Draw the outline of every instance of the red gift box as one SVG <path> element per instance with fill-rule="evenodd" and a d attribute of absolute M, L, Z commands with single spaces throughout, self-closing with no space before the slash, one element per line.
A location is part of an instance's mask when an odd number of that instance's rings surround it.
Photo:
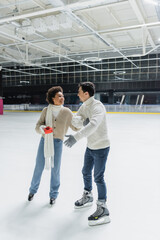
<path fill-rule="evenodd" d="M 48 126 L 45 128 L 44 129 L 45 134 L 48 134 L 53 132 L 53 128 L 52 128 Z"/>

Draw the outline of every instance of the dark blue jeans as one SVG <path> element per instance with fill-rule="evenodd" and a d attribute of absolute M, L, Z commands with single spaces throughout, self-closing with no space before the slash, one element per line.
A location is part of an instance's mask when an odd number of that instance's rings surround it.
<path fill-rule="evenodd" d="M 85 190 L 90 191 L 92 190 L 92 172 L 94 166 L 94 180 L 97 186 L 98 196 L 98 200 L 105 201 L 107 200 L 107 190 L 104 178 L 105 167 L 109 151 L 110 148 L 108 146 L 107 148 L 95 150 L 92 150 L 88 148 L 86 150 L 84 160 L 84 165 L 82 171 L 84 183 L 84 188 Z"/>

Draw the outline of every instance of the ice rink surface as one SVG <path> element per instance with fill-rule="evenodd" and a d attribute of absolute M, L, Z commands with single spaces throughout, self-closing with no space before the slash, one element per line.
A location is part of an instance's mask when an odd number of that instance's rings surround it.
<path fill-rule="evenodd" d="M 61 181 L 60 192 L 55 205 L 52 207 L 49 206 L 49 190 L 50 172 L 44 170 L 39 190 L 31 203 L 27 201 L 28 192 L 35 163 L 35 159 L 40 137 L 33 129 L 41 113 L 25 112 L 5 112 L 3 116 L 0 116 L 0 223 L 0 240 L 89 240 L 160 240 L 160 232 L 159 228 L 160 216 L 160 115 L 148 114 L 107 114 L 109 134 L 111 142 L 111 147 L 106 170 L 105 177 L 108 189 L 108 206 L 110 213 L 111 223 L 93 227 L 88 226 L 87 217 L 94 212 L 96 205 L 97 193 L 95 183 L 93 187 L 94 203 L 92 207 L 80 210 L 74 210 L 74 201 L 81 197 L 83 190 L 83 183 L 81 171 L 86 143 L 85 138 L 69 149 L 64 146 L 61 169 Z"/>

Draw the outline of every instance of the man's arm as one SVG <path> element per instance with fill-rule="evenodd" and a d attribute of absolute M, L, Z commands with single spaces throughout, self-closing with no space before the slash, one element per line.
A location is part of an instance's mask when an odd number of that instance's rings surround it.
<path fill-rule="evenodd" d="M 68 137 L 69 137 L 64 143 L 66 146 L 71 147 L 79 140 L 84 137 L 87 137 L 96 131 L 96 130 L 101 123 L 103 119 L 104 115 L 104 109 L 102 105 L 95 105 L 92 110 L 93 114 L 91 118 L 90 120 L 89 118 L 89 123 L 83 128 L 80 131 L 73 135 L 69 135 Z"/>
<path fill-rule="evenodd" d="M 91 119 L 89 119 L 89 123 L 83 128 L 80 131 L 73 135 L 76 141 L 77 141 L 84 137 L 87 137 L 96 131 L 96 130 L 101 123 L 103 119 L 104 115 L 104 110 L 103 106 L 102 106 L 98 104 L 97 106 L 97 104 L 93 107 L 92 111 L 93 113 Z"/>
<path fill-rule="evenodd" d="M 83 111 L 83 104 L 73 116 L 71 124 L 75 127 L 79 129 L 81 129 L 83 126 L 83 122 L 85 118 Z"/>

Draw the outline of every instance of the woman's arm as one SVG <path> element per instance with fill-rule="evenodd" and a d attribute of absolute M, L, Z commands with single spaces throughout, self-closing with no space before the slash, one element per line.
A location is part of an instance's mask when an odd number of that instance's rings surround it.
<path fill-rule="evenodd" d="M 41 126 L 45 126 L 46 122 L 45 124 L 45 119 L 47 108 L 44 108 L 41 113 L 40 117 L 36 125 L 35 129 L 37 133 L 42 134 L 43 133 L 41 127 Z"/>

